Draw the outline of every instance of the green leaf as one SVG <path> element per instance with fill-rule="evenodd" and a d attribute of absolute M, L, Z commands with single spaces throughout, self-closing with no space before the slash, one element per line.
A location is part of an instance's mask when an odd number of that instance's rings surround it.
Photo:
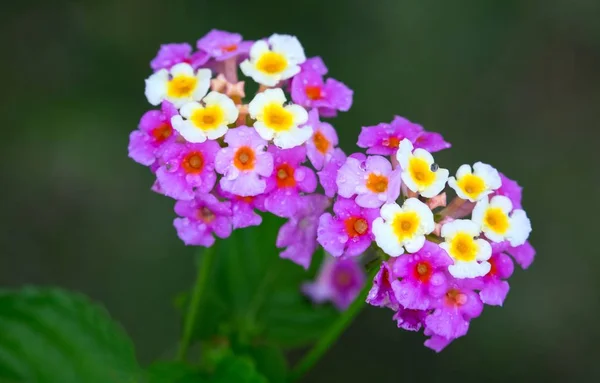
<path fill-rule="evenodd" d="M 279 348 L 273 346 L 264 345 L 260 346 L 255 346 L 247 350 L 247 354 L 252 358 L 258 371 L 267 378 L 270 383 L 285 383 L 287 379 L 288 368 L 285 356 Z"/>
<path fill-rule="evenodd" d="M 133 383 L 139 381 L 140 373 L 132 343 L 119 325 L 114 322 L 103 308 L 93 304 L 83 296 L 57 289 L 26 288 L 19 291 L 0 290 L 0 382 L 77 383 L 104 383 L 111 382 Z"/>
<path fill-rule="evenodd" d="M 232 355 L 223 359 L 219 365 L 218 365 L 216 370 L 210 381 L 213 383 L 269 383 L 269 381 L 261 374 L 257 371 L 253 362 L 250 358 L 235 356 Z"/>
<path fill-rule="evenodd" d="M 186 364 L 178 362 L 156 362 L 149 367 L 147 373 L 147 383 L 205 383 L 209 381 L 196 370 L 190 366 Z"/>

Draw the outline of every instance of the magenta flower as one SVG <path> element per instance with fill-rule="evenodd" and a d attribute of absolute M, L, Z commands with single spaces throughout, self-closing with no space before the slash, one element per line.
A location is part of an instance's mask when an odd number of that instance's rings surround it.
<path fill-rule="evenodd" d="M 491 264 L 491 269 L 485 276 L 478 278 L 481 282 L 480 291 L 479 295 L 483 303 L 490 305 L 502 306 L 503 303 L 509 291 L 509 284 L 505 281 L 512 275 L 514 268 L 513 262 L 510 257 L 502 253 L 497 254 L 493 254 L 491 258 L 487 261 Z"/>
<path fill-rule="evenodd" d="M 430 330 L 426 328 L 424 332 L 425 336 L 429 336 L 431 337 L 424 342 L 425 346 L 439 353 L 446 347 L 455 339 L 451 338 L 445 338 L 441 336 L 435 334 Z"/>
<path fill-rule="evenodd" d="M 376 275 L 373 281 L 373 285 L 367 296 L 366 302 L 373 306 L 384 307 L 388 307 L 394 310 L 397 310 L 399 306 L 392 288 L 392 282 L 398 278 L 393 275 L 393 265 L 396 258 L 392 258 L 382 263 L 379 271 Z"/>
<path fill-rule="evenodd" d="M 277 237 L 276 244 L 277 248 L 287 248 L 280 254 L 280 258 L 289 259 L 306 269 L 310 266 L 313 254 L 317 247 L 317 229 L 319 217 L 327 207 L 329 203 L 328 199 L 324 196 L 320 195 L 310 195 L 308 196 L 297 196 L 299 209 L 295 213 L 280 229 Z"/>
<path fill-rule="evenodd" d="M 531 244 L 527 241 L 522 245 L 514 247 L 510 245 L 508 241 L 497 243 L 491 243 L 493 253 L 507 253 L 512 256 L 515 260 L 523 269 L 527 269 L 532 263 L 535 257 L 536 251 Z"/>
<path fill-rule="evenodd" d="M 208 247 L 212 246 L 215 241 L 213 234 L 221 238 L 227 238 L 232 232 L 231 216 L 232 214 L 229 202 L 219 202 L 217 198 L 211 194 L 204 194 L 190 201 L 177 201 L 175 205 L 175 211 L 181 218 L 174 219 L 174 225 L 177 231 L 179 238 L 187 245 L 194 245 Z"/>
<path fill-rule="evenodd" d="M 162 44 L 156 57 L 150 63 L 151 68 L 155 71 L 162 69 L 169 69 L 176 64 L 185 62 L 191 65 L 195 69 L 199 68 L 207 62 L 209 58 L 208 54 L 204 52 L 196 52 L 192 54 L 192 46 L 186 43 L 174 43 L 170 44 Z"/>
<path fill-rule="evenodd" d="M 359 206 L 370 208 L 377 208 L 387 202 L 391 203 L 396 201 L 400 192 L 401 178 L 401 174 L 399 170 L 393 170 L 390 162 L 382 156 L 368 156 L 364 162 L 357 158 L 350 156 L 339 170 L 336 180 L 339 195 L 346 198 L 350 198 L 357 195 L 356 201 Z"/>
<path fill-rule="evenodd" d="M 373 221 L 379 216 L 379 209 L 364 209 L 359 206 L 352 199 L 338 198 L 333 207 L 335 218 L 329 213 L 325 213 L 320 217 L 317 240 L 327 252 L 336 257 L 345 256 L 358 256 L 365 252 L 372 242 L 374 238 L 371 229 Z"/>
<path fill-rule="evenodd" d="M 365 279 L 365 275 L 359 264 L 349 259 L 345 259 L 336 260 L 332 258 L 327 258 L 324 262 L 314 283 L 305 283 L 302 287 L 302 291 L 316 303 L 322 303 L 330 300 L 338 310 L 342 311 L 347 309 L 350 304 L 354 301 L 364 285 Z"/>
<path fill-rule="evenodd" d="M 345 162 L 346 160 L 346 156 L 342 149 L 336 148 L 333 152 L 331 157 L 324 165 L 321 171 L 317 172 L 318 177 L 320 183 L 324 190 L 326 196 L 332 198 L 334 197 L 337 192 L 337 185 L 336 180 L 338 171 Z"/>
<path fill-rule="evenodd" d="M 467 286 L 464 286 L 469 283 L 455 279 L 448 274 L 447 276 L 448 282 L 446 291 L 443 295 L 432 302 L 432 307 L 434 310 L 425 320 L 425 325 L 432 335 L 437 335 L 448 340 L 455 339 L 466 334 L 468 330 L 470 320 L 480 315 L 483 308 L 483 304 L 478 294 Z"/>
<path fill-rule="evenodd" d="M 197 48 L 206 53 L 217 61 L 223 61 L 236 56 L 243 56 L 248 54 L 253 43 L 252 41 L 243 41 L 241 34 L 227 32 L 221 30 L 213 29 L 203 37 L 197 41 Z"/>
<path fill-rule="evenodd" d="M 174 131 L 170 121 L 171 117 L 178 114 L 177 109 L 170 103 L 166 101 L 161 104 L 161 110 L 152 110 L 145 113 L 142 117 L 139 124 L 139 129 L 134 131 L 130 135 L 130 140 L 128 149 L 130 158 L 139 163 L 146 166 L 153 165 L 158 157 L 160 157 L 165 148 L 175 141 L 177 135 Z"/>
<path fill-rule="evenodd" d="M 245 126 L 241 126 L 234 129 L 230 129 L 226 134 L 224 140 L 229 146 L 222 149 L 217 153 L 215 161 L 215 168 L 217 172 L 224 175 L 220 182 L 220 186 L 226 191 L 239 196 L 254 196 L 263 193 L 266 187 L 266 183 L 263 177 L 267 177 L 271 175 L 273 171 L 273 156 L 264 150 L 268 145 L 267 141 L 263 140 L 254 129 Z"/>
<path fill-rule="evenodd" d="M 309 117 L 306 125 L 311 126 L 313 130 L 313 135 L 306 143 L 307 151 L 307 155 L 310 161 L 316 170 L 321 170 L 333 155 L 335 148 L 338 144 L 338 136 L 333 126 L 328 123 L 320 121 L 317 109 L 312 109 L 309 113 Z"/>
<path fill-rule="evenodd" d="M 396 299 L 400 305 L 408 309 L 421 310 L 425 310 L 430 308 L 432 302 L 444 294 L 447 289 L 445 272 L 449 265 L 453 264 L 453 261 L 439 245 L 426 240 L 424 245 L 418 252 L 399 257 L 394 264 L 393 274 L 403 279 L 393 281 L 392 286 Z"/>
<path fill-rule="evenodd" d="M 165 149 L 162 158 L 163 162 L 156 172 L 157 179 L 160 184 L 160 188 L 164 195 L 180 200 L 192 200 L 197 193 L 209 193 L 212 189 L 216 181 L 216 175 L 214 171 L 214 163 L 216 154 L 219 149 L 219 144 L 215 141 L 208 141 L 198 144 L 189 143 L 185 144 L 173 143 Z"/>
<path fill-rule="evenodd" d="M 514 209 L 522 209 L 522 187 L 515 181 L 508 178 L 504 174 L 500 173 L 501 185 L 494 193 L 490 195 L 490 200 L 493 196 L 500 195 L 505 196 L 511 200 Z"/>
<path fill-rule="evenodd" d="M 265 207 L 266 210 L 278 216 L 283 217 L 290 218 L 298 211 L 302 209 L 302 200 L 300 197 L 300 192 L 311 193 L 315 191 L 317 185 L 316 174 L 309 168 L 300 165 L 306 160 L 306 149 L 303 145 L 289 149 L 280 149 L 274 146 L 270 146 L 267 151 L 272 154 L 274 159 L 274 167 L 273 172 L 267 180 Z"/>
<path fill-rule="evenodd" d="M 294 103 L 309 108 L 318 108 L 321 114 L 328 117 L 334 117 L 338 111 L 348 111 L 352 105 L 353 91 L 344 84 L 334 79 L 328 78 L 325 82 L 320 71 L 311 70 L 311 65 L 302 68 L 301 72 L 293 77 L 291 84 L 291 96 Z"/>
<path fill-rule="evenodd" d="M 321 58 L 322 57 L 317 56 L 306 59 L 300 66 L 301 68 L 301 72 L 310 71 L 314 72 L 322 76 L 328 73 L 328 69 Z"/>
<path fill-rule="evenodd" d="M 396 320 L 398 328 L 401 328 L 408 331 L 419 331 L 423 325 L 428 312 L 424 310 L 407 309 L 402 306 L 398 306 L 398 309 L 394 315 L 392 320 Z"/>
<path fill-rule="evenodd" d="M 393 155 L 397 152 L 400 142 L 404 139 L 408 139 L 413 144 L 414 148 L 421 148 L 426 150 L 431 153 L 439 151 L 450 147 L 451 145 L 445 141 L 440 134 L 426 131 L 419 125 L 399 116 L 396 116 L 391 123 L 383 123 L 373 126 L 363 127 L 358 139 L 357 145 L 362 148 L 367 148 L 367 154 Z"/>
<path fill-rule="evenodd" d="M 229 200 L 231 204 L 233 230 L 234 229 L 244 228 L 254 226 L 259 226 L 262 222 L 262 217 L 254 211 L 257 210 L 264 211 L 264 197 L 260 196 L 243 196 L 235 195 L 218 188 L 218 195 Z"/>

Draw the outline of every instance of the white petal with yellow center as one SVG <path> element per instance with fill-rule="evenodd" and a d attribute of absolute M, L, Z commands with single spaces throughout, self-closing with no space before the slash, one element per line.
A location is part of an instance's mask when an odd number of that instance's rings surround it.
<path fill-rule="evenodd" d="M 449 186 L 454 189 L 460 198 L 474 202 L 480 200 L 501 186 L 501 179 L 497 170 L 488 164 L 478 162 L 473 165 L 473 171 L 470 165 L 464 164 L 457 170 L 456 177 L 449 177 L 448 182 Z"/>
<path fill-rule="evenodd" d="M 473 221 L 480 225 L 481 229 L 490 240 L 494 242 L 510 241 L 511 246 L 519 246 L 525 243 L 528 238 L 531 231 L 531 224 L 525 212 L 519 209 L 513 211 L 513 206 L 509 198 L 502 196 L 494 196 L 490 201 L 487 197 L 477 203 L 472 214 Z"/>
<path fill-rule="evenodd" d="M 304 144 L 312 135 L 312 127 L 308 126 L 299 127 L 308 121 L 308 114 L 304 108 L 298 105 L 285 105 L 286 98 L 283 92 L 279 87 L 274 89 L 268 89 L 263 92 L 257 94 L 250 103 L 248 108 L 251 118 L 256 120 L 253 125 L 255 129 L 262 138 L 266 140 L 273 140 L 274 144 L 280 148 L 286 149 L 298 146 Z"/>
<path fill-rule="evenodd" d="M 182 106 L 180 110 L 180 115 L 173 116 L 171 120 L 174 129 L 178 131 L 183 138 L 192 143 L 200 143 L 209 139 L 213 140 L 222 137 L 228 131 L 228 125 L 236 121 L 239 113 L 233 101 L 225 95 L 217 92 L 210 92 L 203 100 L 203 105 L 197 102 L 190 102 Z"/>
<path fill-rule="evenodd" d="M 404 183 L 410 190 L 427 198 L 431 198 L 437 195 L 444 189 L 449 173 L 447 169 L 440 168 L 436 165 L 433 157 L 430 153 L 423 149 L 415 149 L 412 143 L 405 138 L 400 144 L 397 152 L 396 157 L 402 169 L 401 177 Z"/>
<path fill-rule="evenodd" d="M 492 251 L 491 246 L 488 242 L 483 239 L 477 238 L 480 233 L 480 228 L 478 224 L 470 220 L 456 220 L 442 225 L 441 234 L 445 241 L 439 245 L 444 249 L 453 260 L 454 264 L 448 267 L 450 274 L 457 278 L 473 278 L 485 275 L 489 272 L 491 265 L 487 261 L 491 256 Z"/>
<path fill-rule="evenodd" d="M 184 104 L 188 102 L 201 100 L 206 94 L 210 86 L 211 73 L 210 69 L 200 69 L 196 72 L 188 63 L 180 63 L 173 66 L 170 70 L 162 69 L 150 76 L 146 81 L 145 94 L 149 102 L 153 105 L 158 105 L 165 100 L 173 103 L 176 108 L 181 108 Z"/>
<path fill-rule="evenodd" d="M 280 81 L 288 79 L 300 72 L 300 68 L 299 64 L 303 63 L 306 59 L 303 48 L 296 37 L 288 35 L 273 34 L 266 43 L 263 39 L 255 42 L 251 48 L 249 58 L 240 64 L 240 68 L 245 75 L 251 77 L 258 83 L 267 86 L 276 86 Z"/>
<path fill-rule="evenodd" d="M 425 242 L 425 236 L 434 230 L 435 224 L 431 210 L 422 202 L 415 198 L 408 198 L 401 207 L 397 203 L 384 204 L 380 210 L 381 217 L 378 217 L 373 223 L 373 233 L 375 237 L 377 245 L 387 254 L 394 257 L 399 256 L 405 252 L 413 253 L 419 251 L 423 246 Z"/>

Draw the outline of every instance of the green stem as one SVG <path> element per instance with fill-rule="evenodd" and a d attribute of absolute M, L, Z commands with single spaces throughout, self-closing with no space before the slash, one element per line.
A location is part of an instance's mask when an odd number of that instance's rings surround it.
<path fill-rule="evenodd" d="M 214 245 L 204 250 L 201 256 L 201 261 L 198 262 L 197 276 L 191 299 L 184 321 L 184 330 L 177 354 L 177 360 L 184 361 L 186 357 L 191 341 L 198 315 L 201 301 L 212 266 L 216 254 L 214 247 Z"/>
<path fill-rule="evenodd" d="M 365 301 L 371 287 L 371 281 L 379 270 L 379 267 L 373 267 L 369 272 L 365 285 L 358 296 L 348 308 L 329 328 L 316 344 L 306 353 L 302 359 L 293 369 L 290 375 L 290 382 L 294 382 L 298 380 L 308 372 L 322 357 L 331 346 L 336 342 L 339 337 L 361 311 L 365 305 Z"/>

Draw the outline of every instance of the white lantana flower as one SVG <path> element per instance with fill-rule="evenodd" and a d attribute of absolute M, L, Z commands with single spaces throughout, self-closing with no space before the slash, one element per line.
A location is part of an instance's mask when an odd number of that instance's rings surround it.
<path fill-rule="evenodd" d="M 176 108 L 180 108 L 186 103 L 192 101 L 200 101 L 206 94 L 210 86 L 210 80 L 212 75 L 210 69 L 200 69 L 195 72 L 193 68 L 187 63 L 180 63 L 173 66 L 170 70 L 162 69 L 154 73 L 146 81 L 145 94 L 149 102 L 153 105 L 159 105 L 162 101 L 166 100 L 172 103 Z"/>
<path fill-rule="evenodd" d="M 440 245 L 454 261 L 454 264 L 448 267 L 450 274 L 456 278 L 473 278 L 486 275 L 491 270 L 491 265 L 487 260 L 491 257 L 492 249 L 490 243 L 483 239 L 476 239 L 481 233 L 479 225 L 470 220 L 456 220 L 442 225 L 441 236 L 446 240 Z"/>
<path fill-rule="evenodd" d="M 287 100 L 283 91 L 279 88 L 269 89 L 257 94 L 250 103 L 248 108 L 251 118 L 255 119 L 254 127 L 260 136 L 267 141 L 273 140 L 274 144 L 280 148 L 286 149 L 298 146 L 303 144 L 312 136 L 313 130 L 310 126 L 299 127 L 307 122 L 308 118 L 308 114 L 304 108 L 298 105 L 284 105 Z"/>
<path fill-rule="evenodd" d="M 223 136 L 228 130 L 228 125 L 236 121 L 238 117 L 239 112 L 234 102 L 230 98 L 223 94 L 213 91 L 208 94 L 202 101 L 202 104 L 198 102 L 190 102 L 184 105 L 180 110 L 180 115 L 176 115 L 172 117 L 171 122 L 173 128 L 179 132 L 181 136 L 189 142 L 196 143 L 202 143 L 208 139 L 214 140 Z"/>
<path fill-rule="evenodd" d="M 431 198 L 437 195 L 444 189 L 449 173 L 447 169 L 440 168 L 435 164 L 433 156 L 424 149 L 414 149 L 413 145 L 408 139 L 404 139 L 400 144 L 397 152 L 396 157 L 402 169 L 401 177 L 405 185 L 412 191 L 418 193 L 422 196 L 427 198 Z"/>
<path fill-rule="evenodd" d="M 303 63 L 306 59 L 303 48 L 296 37 L 288 35 L 273 34 L 267 41 L 262 40 L 256 41 L 251 48 L 249 58 L 244 61 L 240 64 L 240 68 L 244 75 L 251 77 L 258 83 L 267 86 L 276 86 L 280 81 L 288 79 L 300 72 L 300 68 L 299 64 Z"/>
<path fill-rule="evenodd" d="M 457 194 L 460 198 L 474 202 L 480 200 L 501 186 L 501 179 L 497 170 L 488 164 L 478 162 L 473 165 L 473 172 L 470 165 L 465 164 L 459 167 L 455 177 L 448 178 L 448 185 L 455 190 Z"/>
<path fill-rule="evenodd" d="M 425 236 L 434 230 L 435 224 L 433 214 L 427 205 L 415 198 L 408 198 L 401 207 L 395 203 L 384 204 L 380 211 L 381 217 L 376 218 L 373 223 L 372 231 L 375 236 L 377 245 L 386 253 L 393 257 L 399 256 L 405 252 L 413 253 L 419 251 L 423 246 L 425 242 Z"/>
<path fill-rule="evenodd" d="M 502 242 L 508 240 L 511 246 L 515 247 L 524 244 L 527 240 L 532 229 L 530 221 L 524 211 L 520 209 L 514 210 L 511 200 L 504 196 L 494 196 L 490 201 L 487 196 L 476 204 L 472 214 L 473 221 L 479 225 L 481 229 L 490 240 L 494 242 Z"/>

